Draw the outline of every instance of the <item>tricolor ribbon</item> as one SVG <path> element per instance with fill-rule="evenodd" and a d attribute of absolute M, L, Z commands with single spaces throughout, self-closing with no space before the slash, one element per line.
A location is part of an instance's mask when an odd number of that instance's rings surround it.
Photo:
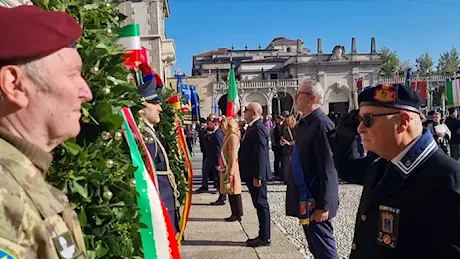
<path fill-rule="evenodd" d="M 141 221 L 148 227 L 141 229 L 141 238 L 145 256 L 148 259 L 179 259 L 180 255 L 178 245 L 176 240 L 173 226 L 168 213 L 159 195 L 158 188 L 152 177 L 156 177 L 153 169 L 153 165 L 149 152 L 146 153 L 147 165 L 152 170 L 149 174 L 143 161 L 134 137 L 136 137 L 142 147 L 146 147 L 145 143 L 135 122 L 131 111 L 128 107 L 123 107 L 121 113 L 124 119 L 125 136 L 128 143 L 134 167 L 139 167 L 134 175 L 136 182 L 136 189 L 139 194 L 137 198 L 137 203 L 140 209 Z"/>
<path fill-rule="evenodd" d="M 189 216 L 191 208 L 192 197 L 193 177 L 193 170 L 190 155 L 183 130 L 181 126 L 180 120 L 176 117 L 176 132 L 177 132 L 179 148 L 184 156 L 186 169 L 188 174 L 187 176 L 188 188 L 183 208 L 182 216 L 179 223 L 180 231 L 177 240 L 180 246 L 185 231 Z"/>

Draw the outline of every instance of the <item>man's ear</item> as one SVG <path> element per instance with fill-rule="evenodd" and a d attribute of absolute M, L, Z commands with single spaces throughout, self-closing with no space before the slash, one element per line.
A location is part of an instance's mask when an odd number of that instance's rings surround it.
<path fill-rule="evenodd" d="M 15 106 L 16 108 L 21 109 L 27 106 L 29 102 L 28 96 L 26 92 L 25 84 L 27 80 L 25 73 L 21 68 L 15 65 L 8 65 L 0 68 L 0 93 L 4 100 Z"/>
<path fill-rule="evenodd" d="M 405 131 L 403 130 L 407 129 L 410 124 L 410 123 L 413 118 L 411 117 L 413 117 L 412 113 L 406 111 L 402 111 L 400 112 L 399 121 L 398 130 Z"/>

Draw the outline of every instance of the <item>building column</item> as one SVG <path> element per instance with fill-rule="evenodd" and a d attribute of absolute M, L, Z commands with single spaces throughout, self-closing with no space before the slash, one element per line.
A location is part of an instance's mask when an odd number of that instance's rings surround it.
<path fill-rule="evenodd" d="M 272 103 L 267 103 L 267 114 L 271 116 L 272 114 Z"/>

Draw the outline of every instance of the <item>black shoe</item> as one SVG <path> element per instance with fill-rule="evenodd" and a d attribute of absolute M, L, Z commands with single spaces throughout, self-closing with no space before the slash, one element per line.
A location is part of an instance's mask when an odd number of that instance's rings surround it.
<path fill-rule="evenodd" d="M 264 246 L 269 246 L 271 242 L 270 239 L 266 240 L 257 239 L 257 240 L 252 241 L 247 243 L 247 247 L 254 247 L 252 248 Z"/>
<path fill-rule="evenodd" d="M 201 187 L 199 188 L 194 192 L 203 193 L 209 192 L 209 189 L 206 187 Z"/>
<path fill-rule="evenodd" d="M 257 237 L 250 239 L 252 238 L 247 239 L 245 243 L 249 243 L 259 239 L 258 235 Z"/>
<path fill-rule="evenodd" d="M 225 205 L 226 204 L 225 201 L 221 200 L 217 200 L 217 201 L 210 203 L 210 205 Z"/>
<path fill-rule="evenodd" d="M 237 217 L 239 216 L 231 216 L 227 218 L 225 218 L 226 223 L 227 222 L 233 222 L 237 221 L 241 222 L 241 216 Z"/>

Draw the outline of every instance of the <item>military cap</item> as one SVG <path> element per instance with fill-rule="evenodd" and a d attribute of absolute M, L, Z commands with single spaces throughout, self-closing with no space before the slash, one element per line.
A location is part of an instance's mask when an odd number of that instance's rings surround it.
<path fill-rule="evenodd" d="M 156 90 L 156 85 L 155 80 L 156 79 L 152 78 L 151 79 L 147 81 L 140 86 L 138 88 L 138 95 L 139 93 L 143 97 L 146 102 L 153 103 L 159 103 L 161 100 Z"/>
<path fill-rule="evenodd" d="M 375 87 L 364 90 L 358 97 L 359 106 L 364 106 L 366 105 L 393 108 L 411 111 L 413 112 L 420 113 L 421 105 L 421 98 L 417 92 L 413 89 L 402 84 L 382 83 Z"/>
<path fill-rule="evenodd" d="M 0 7 L 0 33 L 4 36 L 0 42 L 0 64 L 10 61 L 14 61 L 24 59 L 32 59 L 44 57 L 65 47 L 72 47 L 77 39 L 82 36 L 82 28 L 72 16 L 61 11 L 46 11 L 36 6 L 30 5 L 24 5 L 11 8 Z"/>

